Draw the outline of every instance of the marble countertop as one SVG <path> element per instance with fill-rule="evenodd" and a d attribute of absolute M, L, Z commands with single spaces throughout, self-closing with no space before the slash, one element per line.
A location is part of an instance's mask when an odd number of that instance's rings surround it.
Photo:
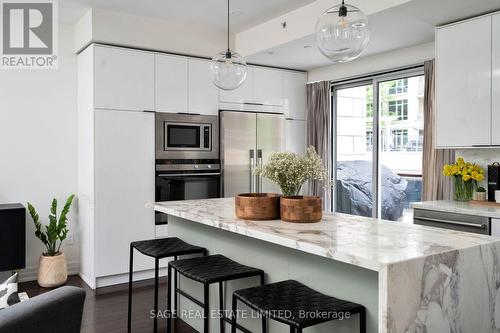
<path fill-rule="evenodd" d="M 447 212 L 456 213 L 479 216 L 489 217 L 496 218 L 500 218 L 500 207 L 490 206 L 467 202 L 454 201 L 444 200 L 439 200 L 437 201 L 432 201 L 416 202 L 411 204 L 412 208 L 428 210 Z"/>
<path fill-rule="evenodd" d="M 160 212 L 231 232 L 254 238 L 354 265 L 375 271 L 379 271 L 389 265 L 413 259 L 426 257 L 485 244 L 500 242 L 499 238 L 438 228 L 434 228 L 398 222 L 387 221 L 371 218 L 335 213 L 324 214 L 322 221 L 317 223 L 288 223 L 280 220 L 264 221 L 239 220 L 234 213 L 234 198 L 176 201 L 151 203 L 146 206 Z"/>

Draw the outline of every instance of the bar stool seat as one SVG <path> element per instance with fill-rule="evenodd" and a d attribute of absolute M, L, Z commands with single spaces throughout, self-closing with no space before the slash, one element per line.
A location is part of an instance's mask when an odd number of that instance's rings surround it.
<path fill-rule="evenodd" d="M 332 317 L 332 315 L 341 313 L 360 314 L 360 331 L 365 332 L 366 328 L 365 309 L 362 305 L 325 295 L 306 286 L 294 280 L 286 280 L 280 282 L 238 290 L 233 293 L 233 314 L 236 313 L 236 301 L 239 300 L 264 316 L 275 320 L 290 326 L 293 333 L 296 328 L 299 333 L 304 328 L 311 326 L 338 319 L 338 317 Z M 236 317 L 233 315 L 233 327 L 232 332 L 235 332 Z M 315 313 L 328 314 L 326 315 L 305 315 Z"/>
<path fill-rule="evenodd" d="M 207 255 L 207 250 L 202 247 L 189 244 L 176 237 L 169 237 L 165 238 L 162 238 L 130 242 L 129 285 L 128 310 L 128 321 L 127 326 L 128 332 L 131 332 L 132 295 L 133 255 L 135 249 L 144 255 L 151 257 L 155 259 L 154 299 L 154 310 L 156 315 L 158 310 L 158 291 L 159 269 L 159 260 L 164 258 L 171 257 L 176 259 L 181 255 L 198 254 Z M 154 332 L 158 332 L 158 319 L 155 314 L 153 327 Z M 167 281 L 177 280 L 174 273 L 174 276 L 170 275 Z"/>
<path fill-rule="evenodd" d="M 168 276 L 180 274 L 192 280 L 203 284 L 203 299 L 201 300 L 195 298 L 176 286 L 177 279 L 173 279 L 174 285 L 173 291 L 174 307 L 173 305 L 174 314 L 177 310 L 177 295 L 179 294 L 190 300 L 194 303 L 203 308 L 204 319 L 203 324 L 203 333 L 209 333 L 209 311 L 210 307 L 209 300 L 209 286 L 214 283 L 218 283 L 219 299 L 219 309 L 224 310 L 223 282 L 232 280 L 253 277 L 259 277 L 261 286 L 264 284 L 264 271 L 260 269 L 247 266 L 234 261 L 222 255 L 212 255 L 208 256 L 171 261 L 168 266 Z M 168 281 L 167 312 L 171 312 L 171 302 L 172 296 L 171 278 Z M 220 323 L 220 333 L 224 333 L 224 322 L 231 324 L 231 319 L 221 313 L 219 317 Z M 167 333 L 171 332 L 171 316 L 167 316 Z"/>
<path fill-rule="evenodd" d="M 177 260 L 170 263 L 173 269 L 179 273 L 193 280 L 203 283 L 208 283 L 209 284 L 222 281 L 226 281 L 260 275 L 264 272 L 260 269 L 243 265 L 228 258 L 222 255 L 211 255 L 209 256 Z"/>
<path fill-rule="evenodd" d="M 166 238 L 162 238 L 150 240 L 136 241 L 132 242 L 131 246 L 141 253 L 147 256 L 160 259 L 168 257 L 172 257 L 182 255 L 194 254 L 199 253 L 206 253 L 206 249 L 202 247 L 189 244 L 180 239 L 176 237 L 170 237 Z"/>

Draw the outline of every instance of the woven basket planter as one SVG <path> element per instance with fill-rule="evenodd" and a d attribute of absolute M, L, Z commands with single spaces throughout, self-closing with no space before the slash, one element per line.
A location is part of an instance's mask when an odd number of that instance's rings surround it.
<path fill-rule="evenodd" d="M 237 195 L 235 199 L 235 212 L 237 217 L 241 219 L 252 220 L 272 220 L 279 219 L 280 215 L 280 195 L 273 193 L 246 193 Z"/>
<path fill-rule="evenodd" d="M 281 197 L 280 205 L 281 215 L 281 220 L 288 222 L 301 223 L 310 223 L 317 222 L 321 221 L 322 217 L 322 199 L 318 196 L 290 196 L 288 197 Z"/>

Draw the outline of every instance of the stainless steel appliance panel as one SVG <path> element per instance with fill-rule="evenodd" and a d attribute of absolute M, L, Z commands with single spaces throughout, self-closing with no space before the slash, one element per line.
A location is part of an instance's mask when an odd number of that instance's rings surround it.
<path fill-rule="evenodd" d="M 490 235 L 490 218 L 486 217 L 453 213 L 420 209 L 414 209 L 414 224 L 429 226 L 473 233 Z"/>
<path fill-rule="evenodd" d="M 220 113 L 221 129 L 221 163 L 223 166 L 223 193 L 224 197 L 232 197 L 239 193 L 256 191 L 256 185 L 255 178 L 252 174 L 252 168 L 254 167 L 256 155 L 257 118 L 255 113 L 251 113 L 224 111 Z"/>
<path fill-rule="evenodd" d="M 268 162 L 271 153 L 276 152 L 281 152 L 285 151 L 285 120 L 283 115 L 271 114 L 258 114 L 257 115 L 257 166 Z M 267 179 L 259 177 L 258 186 L 258 192 L 269 192 L 280 193 L 280 189 L 279 186 Z"/>

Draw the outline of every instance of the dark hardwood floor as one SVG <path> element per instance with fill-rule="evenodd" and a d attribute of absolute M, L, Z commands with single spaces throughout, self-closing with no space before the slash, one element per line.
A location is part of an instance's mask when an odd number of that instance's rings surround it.
<path fill-rule="evenodd" d="M 90 288 L 77 276 L 69 276 L 67 285 L 75 286 L 83 288 L 86 292 L 86 297 L 83 316 L 82 327 L 81 333 L 121 333 L 127 331 L 128 284 L 116 286 L 101 288 L 95 291 Z M 153 320 L 149 318 L 153 305 L 153 280 L 134 282 L 133 297 L 132 322 L 132 332 L 153 332 Z M 50 290 L 38 286 L 36 281 L 21 283 L 18 290 L 27 292 L 28 296 L 31 298 Z M 159 309 L 166 309 L 167 287 L 167 279 L 161 279 L 159 290 Z M 191 327 L 180 320 L 176 320 L 173 332 L 178 333 L 193 333 L 197 332 Z M 159 332 L 166 332 L 166 319 L 159 319 Z"/>

